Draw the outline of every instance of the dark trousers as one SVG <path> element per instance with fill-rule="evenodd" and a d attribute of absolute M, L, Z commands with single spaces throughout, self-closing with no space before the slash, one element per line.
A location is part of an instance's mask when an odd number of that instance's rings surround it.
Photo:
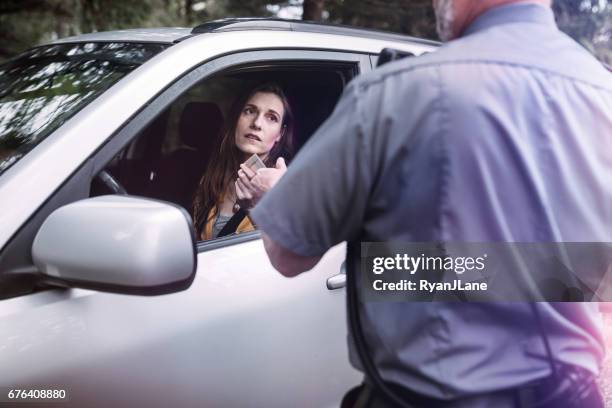
<path fill-rule="evenodd" d="M 590 373 L 580 368 L 568 368 L 560 369 L 560 375 L 555 378 L 551 377 L 520 387 L 482 394 L 468 396 L 453 400 L 438 400 L 418 394 L 399 386 L 392 384 L 387 384 L 390 389 L 404 401 L 405 405 L 412 408 L 558 408 L 604 408 L 605 404 L 598 384 Z M 365 383 L 348 391 L 343 400 L 340 408 L 397 408 L 397 405 L 391 402 L 370 384 Z"/>
<path fill-rule="evenodd" d="M 406 398 L 407 392 L 397 393 L 394 394 L 399 394 L 409 407 L 418 408 L 516 408 L 514 397 L 512 392 L 501 392 L 488 394 L 484 394 L 450 401 L 436 400 L 412 394 L 410 399 Z M 388 400 L 369 385 L 363 385 L 350 391 L 343 400 L 341 408 L 397 408 L 397 406 Z"/>

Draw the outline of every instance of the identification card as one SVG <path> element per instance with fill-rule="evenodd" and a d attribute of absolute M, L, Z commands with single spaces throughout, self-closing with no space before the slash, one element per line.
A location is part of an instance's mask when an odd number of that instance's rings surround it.
<path fill-rule="evenodd" d="M 264 163 L 259 157 L 257 154 L 253 154 L 245 163 L 245 165 L 251 169 L 252 171 L 257 172 L 258 169 L 266 167 Z"/>

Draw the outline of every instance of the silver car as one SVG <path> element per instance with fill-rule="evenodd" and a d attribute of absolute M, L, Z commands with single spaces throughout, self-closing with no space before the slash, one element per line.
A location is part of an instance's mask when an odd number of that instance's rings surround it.
<path fill-rule="evenodd" d="M 387 33 L 285 20 L 263 19 L 229 19 L 187 28 L 129 30 L 81 35 L 34 48 L 0 65 L 0 393 L 0 404 L 44 400 L 52 406 L 259 407 L 337 407 L 344 392 L 361 381 L 361 375 L 350 366 L 347 359 L 343 272 L 344 244 L 330 250 L 312 272 L 293 279 L 285 279 L 271 267 L 257 231 L 201 242 L 196 241 L 188 212 L 197 181 L 212 154 L 215 137 L 235 96 L 254 84 L 271 79 L 282 84 L 295 109 L 297 143 L 300 148 L 330 114 L 347 83 L 356 75 L 374 69 L 379 52 L 386 46 L 418 55 L 435 49 L 436 43 Z"/>

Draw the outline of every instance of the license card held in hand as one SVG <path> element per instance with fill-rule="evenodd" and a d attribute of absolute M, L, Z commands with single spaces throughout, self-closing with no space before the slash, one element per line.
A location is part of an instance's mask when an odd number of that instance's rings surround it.
<path fill-rule="evenodd" d="M 245 163 L 245 165 L 255 172 L 259 169 L 261 168 L 265 168 L 266 167 L 262 160 L 261 160 L 257 154 L 253 154 Z"/>

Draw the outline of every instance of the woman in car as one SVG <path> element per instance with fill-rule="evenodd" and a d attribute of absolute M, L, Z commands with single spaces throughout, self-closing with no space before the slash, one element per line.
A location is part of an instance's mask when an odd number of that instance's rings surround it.
<path fill-rule="evenodd" d="M 193 203 L 193 216 L 198 238 L 204 240 L 215 238 L 221 235 L 250 231 L 255 229 L 247 213 L 269 189 L 273 187 L 286 170 L 284 158 L 288 158 L 292 154 L 293 142 L 293 118 L 289 103 L 280 86 L 271 83 L 258 86 L 237 100 L 230 112 L 222 138 L 218 154 L 214 155 L 210 164 L 200 180 Z M 267 167 L 255 171 L 244 164 L 255 153 Z"/>

